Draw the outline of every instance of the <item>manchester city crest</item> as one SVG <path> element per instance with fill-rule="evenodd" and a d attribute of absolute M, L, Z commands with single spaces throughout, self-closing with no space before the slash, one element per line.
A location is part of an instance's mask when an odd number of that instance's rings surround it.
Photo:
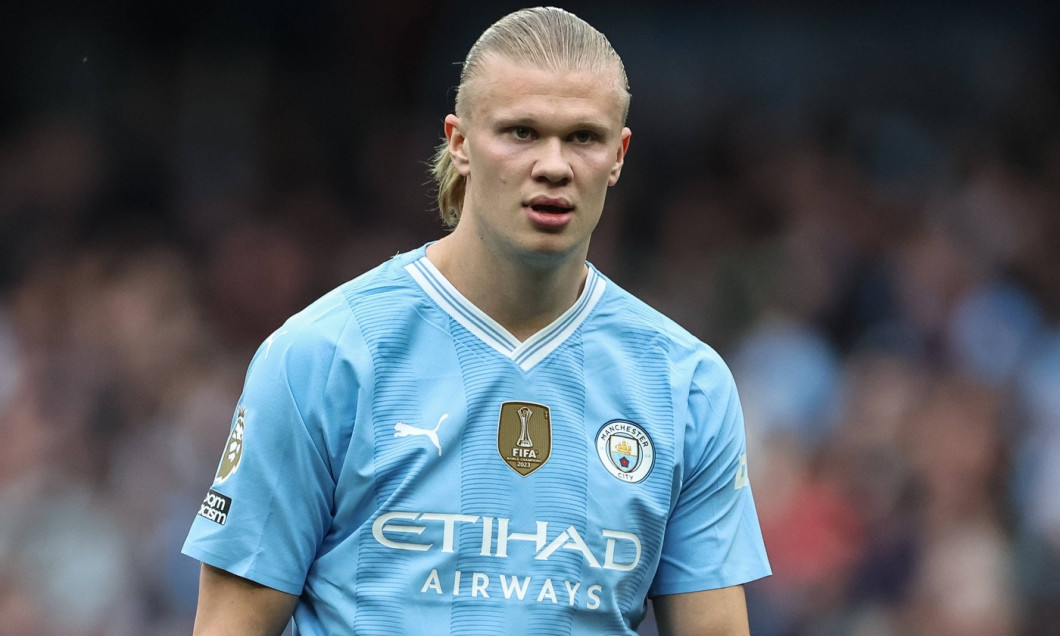
<path fill-rule="evenodd" d="M 653 442 L 643 427 L 635 423 L 623 420 L 613 420 L 602 427 L 596 437 L 596 444 L 599 457 L 605 469 L 620 480 L 632 483 L 638 483 L 647 477 L 654 465 L 655 454 Z"/>
<path fill-rule="evenodd" d="M 629 473 L 634 471 L 640 465 L 640 446 L 636 439 L 630 436 L 623 434 L 617 433 L 609 436 L 608 441 L 609 450 L 610 450 L 609 456 L 614 466 L 624 473 Z"/>

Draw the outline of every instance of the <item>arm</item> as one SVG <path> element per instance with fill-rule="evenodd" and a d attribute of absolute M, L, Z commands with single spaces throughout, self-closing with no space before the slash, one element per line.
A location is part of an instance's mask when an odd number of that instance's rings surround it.
<path fill-rule="evenodd" d="M 193 631 L 194 636 L 255 636 L 280 635 L 286 627 L 297 602 L 297 597 L 259 584 L 204 563 L 201 569 L 197 611 Z"/>
<path fill-rule="evenodd" d="M 653 598 L 652 601 L 660 636 L 745 636 L 749 634 L 749 628 L 744 590 L 741 585 L 729 587 L 681 594 L 664 595 Z"/>

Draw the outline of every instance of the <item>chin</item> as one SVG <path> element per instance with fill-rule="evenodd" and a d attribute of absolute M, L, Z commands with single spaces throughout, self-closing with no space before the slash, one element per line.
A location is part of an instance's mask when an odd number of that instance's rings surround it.
<path fill-rule="evenodd" d="M 527 266 L 537 269 L 555 268 L 571 259 L 582 261 L 586 258 L 587 244 L 573 242 L 569 237 L 551 235 L 539 236 L 518 246 L 519 260 L 523 261 Z"/>

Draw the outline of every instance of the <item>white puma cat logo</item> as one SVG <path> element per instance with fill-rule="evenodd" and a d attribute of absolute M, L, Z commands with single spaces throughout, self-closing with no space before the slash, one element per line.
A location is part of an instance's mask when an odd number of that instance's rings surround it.
<path fill-rule="evenodd" d="M 437 434 L 438 429 L 442 423 L 448 417 L 447 413 L 442 415 L 434 429 L 423 429 L 401 422 L 395 423 L 395 437 L 404 437 L 412 435 L 424 435 L 437 447 L 439 456 L 442 456 L 442 449 Z"/>
<path fill-rule="evenodd" d="M 734 483 L 734 489 L 740 489 L 749 485 L 749 480 L 747 462 L 747 453 L 745 452 L 740 455 L 738 468 Z"/>
<path fill-rule="evenodd" d="M 284 335 L 288 333 L 288 331 L 284 329 L 285 330 L 279 330 L 270 335 L 266 340 L 266 347 L 265 351 L 264 358 L 267 358 L 270 352 L 274 342 L 277 337 Z"/>

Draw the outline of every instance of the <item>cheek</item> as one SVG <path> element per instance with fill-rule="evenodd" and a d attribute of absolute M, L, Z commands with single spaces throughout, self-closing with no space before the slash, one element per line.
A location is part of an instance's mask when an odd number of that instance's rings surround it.
<path fill-rule="evenodd" d="M 526 159 L 526 155 L 516 151 L 506 151 L 494 149 L 493 152 L 481 153 L 476 167 L 477 173 L 484 176 L 488 180 L 494 183 L 516 183 L 531 171 L 531 165 Z"/>
<path fill-rule="evenodd" d="M 511 158 L 515 153 L 502 144 L 492 143 L 481 143 L 474 146 L 471 164 L 477 169 L 481 171 L 496 171 L 499 166 L 511 161 Z"/>
<path fill-rule="evenodd" d="M 605 179 L 610 176 L 615 166 L 615 153 L 612 152 L 610 147 L 595 147 L 590 150 L 583 150 L 576 155 L 579 164 L 586 175 L 591 175 L 594 180 Z"/>
<path fill-rule="evenodd" d="M 586 173 L 589 177 L 594 187 L 604 190 L 611 185 L 614 179 L 614 162 L 609 160 L 609 157 L 601 157 L 593 159 L 595 160 L 586 166 Z"/>
<path fill-rule="evenodd" d="M 500 144 L 496 147 L 490 149 L 489 158 L 495 169 L 499 171 L 517 169 L 522 162 L 526 161 L 526 154 L 524 149 L 511 145 Z"/>

